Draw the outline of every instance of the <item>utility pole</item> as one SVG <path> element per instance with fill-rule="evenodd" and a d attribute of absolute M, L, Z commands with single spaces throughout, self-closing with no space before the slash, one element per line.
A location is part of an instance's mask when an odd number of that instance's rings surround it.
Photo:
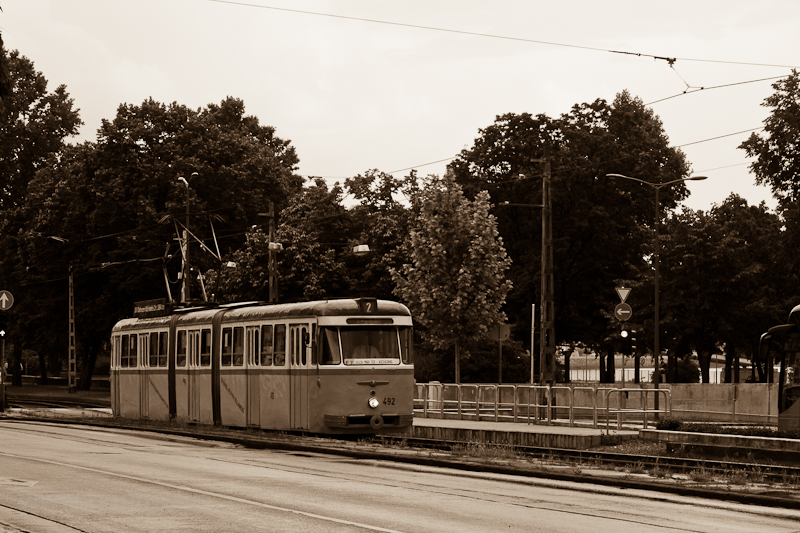
<path fill-rule="evenodd" d="M 190 222 L 190 204 L 189 206 L 190 196 L 188 181 L 186 184 L 186 218 L 185 227 L 183 231 L 183 257 L 182 276 L 183 280 L 182 287 L 182 303 L 188 303 L 190 299 L 189 268 L 189 237 L 188 230 Z"/>
<path fill-rule="evenodd" d="M 541 279 L 541 302 L 540 313 L 541 319 L 540 342 L 540 384 L 551 383 L 555 382 L 555 343 L 554 320 L 554 291 L 552 220 L 551 171 L 548 150 L 545 146 L 545 158 L 537 160 L 544 163 L 544 174 L 542 184 L 542 236 Z"/>
<path fill-rule="evenodd" d="M 193 172 L 188 180 L 181 175 L 177 180 L 183 182 L 186 188 L 186 199 L 185 203 L 186 215 L 185 227 L 182 233 L 183 237 L 181 242 L 183 262 L 181 275 L 182 279 L 181 298 L 182 303 L 187 303 L 191 300 L 190 291 L 190 273 L 189 252 L 190 244 L 189 246 L 190 206 L 190 180 L 199 175 L 198 172 Z"/>
<path fill-rule="evenodd" d="M 76 343 L 75 320 L 74 289 L 72 268 L 70 268 L 69 275 L 69 288 L 68 292 L 69 304 L 69 335 L 68 358 L 68 393 L 76 393 Z"/>
<path fill-rule="evenodd" d="M 268 262 L 269 280 L 269 303 L 277 303 L 278 299 L 277 274 L 277 260 L 276 255 L 277 249 L 272 245 L 275 241 L 275 222 L 274 203 L 269 200 L 269 210 L 268 214 L 269 218 L 269 258 Z"/>

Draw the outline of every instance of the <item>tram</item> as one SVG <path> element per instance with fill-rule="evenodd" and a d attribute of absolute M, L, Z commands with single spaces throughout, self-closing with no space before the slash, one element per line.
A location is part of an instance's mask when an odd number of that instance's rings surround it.
<path fill-rule="evenodd" d="M 134 317 L 119 321 L 112 330 L 111 388 L 113 414 L 120 417 L 157 420 L 179 419 L 192 423 L 322 434 L 360 434 L 402 430 L 412 425 L 414 383 L 412 318 L 408 309 L 399 303 L 371 298 L 363 298 L 279 304 L 247 303 L 176 309 L 164 301 L 143 302 L 135 306 Z"/>
<path fill-rule="evenodd" d="M 791 310 L 787 324 L 774 326 L 761 336 L 759 348 L 759 356 L 756 366 L 759 380 L 763 382 L 775 382 L 774 369 L 779 365 L 778 410 L 778 430 L 795 430 L 800 429 L 800 304 Z"/>

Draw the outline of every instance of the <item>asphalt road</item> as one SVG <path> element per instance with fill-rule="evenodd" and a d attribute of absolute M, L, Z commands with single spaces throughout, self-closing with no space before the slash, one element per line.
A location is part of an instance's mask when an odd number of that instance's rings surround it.
<path fill-rule="evenodd" d="M 483 474 L 314 453 L 248 449 L 232 445 L 179 437 L 105 428 L 0 420 L 0 531 L 85 532 L 106 531 L 354 531 L 463 532 L 509 531 L 588 532 L 706 531 L 745 532 L 800 531 L 800 512 L 684 497 L 653 492 L 523 478 L 497 474 Z"/>

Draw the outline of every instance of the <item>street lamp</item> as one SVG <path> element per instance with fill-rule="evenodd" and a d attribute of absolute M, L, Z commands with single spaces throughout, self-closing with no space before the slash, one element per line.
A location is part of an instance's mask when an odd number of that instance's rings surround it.
<path fill-rule="evenodd" d="M 188 180 L 182 176 L 178 177 L 178 180 L 184 183 L 186 187 L 186 219 L 185 228 L 183 234 L 183 261 L 182 276 L 183 280 L 182 289 L 182 302 L 188 303 L 190 299 L 190 288 L 188 276 L 189 274 L 189 233 L 188 235 L 190 220 L 190 188 L 189 181 L 200 174 L 193 172 Z"/>
<path fill-rule="evenodd" d="M 660 379 L 660 357 L 659 334 L 660 327 L 659 304 L 659 294 L 660 262 L 659 258 L 660 248 L 659 232 L 660 220 L 659 195 L 660 189 L 666 186 L 680 182 L 689 181 L 698 181 L 707 179 L 707 176 L 693 176 L 660 183 L 649 182 L 638 178 L 613 173 L 605 175 L 608 177 L 625 179 L 635 181 L 649 186 L 655 190 L 655 235 L 654 256 L 653 260 L 654 266 L 654 282 L 655 288 L 654 293 L 654 350 L 655 366 L 654 370 L 656 377 L 654 388 L 658 390 Z M 659 410 L 659 397 L 657 392 L 654 399 L 654 409 Z"/>

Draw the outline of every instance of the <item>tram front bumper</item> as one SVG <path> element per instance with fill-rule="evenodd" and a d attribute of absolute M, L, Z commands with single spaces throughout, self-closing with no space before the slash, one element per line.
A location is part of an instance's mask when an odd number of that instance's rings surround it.
<path fill-rule="evenodd" d="M 381 414 L 371 415 L 365 414 L 343 415 L 336 415 L 324 414 L 324 420 L 326 425 L 333 428 L 362 429 L 371 428 L 376 430 L 383 428 L 399 428 L 408 427 L 413 424 L 413 414 L 404 415 L 402 414 Z"/>

